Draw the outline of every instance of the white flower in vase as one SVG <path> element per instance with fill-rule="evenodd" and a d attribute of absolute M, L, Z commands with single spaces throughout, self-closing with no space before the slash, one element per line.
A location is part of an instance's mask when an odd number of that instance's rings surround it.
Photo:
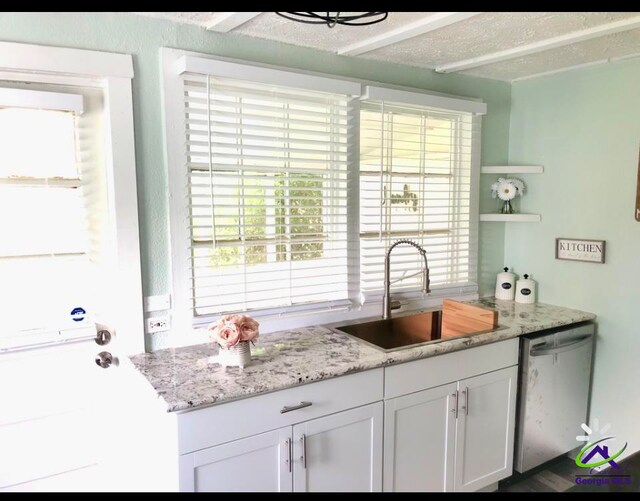
<path fill-rule="evenodd" d="M 491 185 L 492 195 L 493 198 L 498 198 L 504 201 L 504 202 L 501 212 L 509 214 L 514 212 L 511 206 L 510 201 L 518 195 L 523 196 L 525 190 L 525 186 L 522 180 L 515 178 L 499 178 L 497 182 L 495 182 Z"/>

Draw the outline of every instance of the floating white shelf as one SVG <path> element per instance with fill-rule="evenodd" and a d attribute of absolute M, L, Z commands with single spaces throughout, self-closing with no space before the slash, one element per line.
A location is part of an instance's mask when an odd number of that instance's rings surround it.
<path fill-rule="evenodd" d="M 495 222 L 541 222 L 541 215 L 537 214 L 527 214 L 521 213 L 511 214 L 489 213 L 480 214 L 480 221 Z"/>
<path fill-rule="evenodd" d="M 523 166 L 481 166 L 481 174 L 516 174 L 539 173 L 544 173 L 544 167 L 539 165 Z"/>

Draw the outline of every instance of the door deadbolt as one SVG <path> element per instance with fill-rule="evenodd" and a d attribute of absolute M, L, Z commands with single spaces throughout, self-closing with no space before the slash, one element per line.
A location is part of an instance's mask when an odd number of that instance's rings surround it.
<path fill-rule="evenodd" d="M 111 340 L 112 337 L 110 332 L 106 330 L 100 330 L 99 332 L 98 330 L 95 340 L 96 344 L 100 345 L 101 346 L 108 344 Z"/>

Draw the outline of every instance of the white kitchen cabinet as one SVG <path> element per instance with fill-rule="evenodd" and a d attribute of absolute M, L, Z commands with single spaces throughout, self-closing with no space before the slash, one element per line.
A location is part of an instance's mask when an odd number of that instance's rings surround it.
<path fill-rule="evenodd" d="M 385 491 L 475 491 L 487 487 L 512 474 L 514 428 L 517 379 L 517 353 L 508 344 L 500 347 L 498 342 L 492 349 L 497 358 L 474 359 L 474 350 L 451 354 L 459 364 L 457 373 L 468 376 L 472 362 L 491 371 L 394 398 L 385 401 L 384 475 L 383 487 Z M 433 370 L 426 359 L 406 364 L 406 370 L 414 375 Z M 397 365 L 392 380 L 386 382 L 388 388 L 398 392 L 401 387 L 403 365 Z M 438 377 L 447 377 L 444 370 L 436 372 Z M 440 357 L 440 363 L 445 364 L 447 355 Z M 448 364 L 449 375 L 456 373 Z M 423 381 L 438 380 L 434 377 Z M 463 360 L 463 354 L 470 360 Z M 412 379 L 412 384 L 420 380 Z"/>
<path fill-rule="evenodd" d="M 503 341 L 361 372 L 182 412 L 150 412 L 144 421 L 145 429 L 154 428 L 140 453 L 146 458 L 147 471 L 154 472 L 145 488 L 155 488 L 162 481 L 162 490 L 178 490 L 186 492 L 225 491 L 297 492 L 338 491 L 475 491 L 485 488 L 510 475 L 512 466 L 518 350 L 518 338 Z"/>
<path fill-rule="evenodd" d="M 457 383 L 445 385 L 385 401 L 384 468 L 384 490 L 390 492 L 419 491 L 433 491 L 440 492 L 453 490 L 453 476 L 455 433 L 455 399 Z"/>
<path fill-rule="evenodd" d="M 382 402 L 342 412 L 186 454 L 180 457 L 180 490 L 191 492 L 219 492 L 230 491 L 259 492 L 280 492 L 301 491 L 308 492 L 331 491 L 380 491 L 382 483 Z"/>
<path fill-rule="evenodd" d="M 373 404 L 298 424 L 293 426 L 294 460 L 293 482 L 295 492 L 320 492 L 324 491 L 343 492 L 380 492 L 382 488 L 382 437 L 383 403 L 379 402 Z"/>
<path fill-rule="evenodd" d="M 514 426 L 517 382 L 517 365 L 499 370 L 463 380 L 458 383 L 459 399 L 459 415 L 456 424 L 455 481 L 454 491 L 475 491 L 492 484 L 512 474 L 514 443 Z"/>
<path fill-rule="evenodd" d="M 292 473 L 288 463 L 289 455 L 289 443 L 291 439 L 291 428 L 287 427 L 281 429 L 234 441 L 181 456 L 180 461 L 180 490 L 190 492 L 227 492 L 232 491 L 255 492 L 267 491 L 274 492 L 290 492 L 292 487 Z"/>

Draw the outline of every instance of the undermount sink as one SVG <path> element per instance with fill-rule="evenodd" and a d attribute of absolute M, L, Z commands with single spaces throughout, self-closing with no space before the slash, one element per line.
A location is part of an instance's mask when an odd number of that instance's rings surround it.
<path fill-rule="evenodd" d="M 489 329 L 472 332 L 458 332 L 451 329 L 445 329 L 443 335 L 442 322 L 442 310 L 436 310 L 409 315 L 358 323 L 337 326 L 332 329 L 366 342 L 383 351 L 388 352 L 423 344 L 442 341 L 458 337 L 464 337 L 500 329 Z"/>

